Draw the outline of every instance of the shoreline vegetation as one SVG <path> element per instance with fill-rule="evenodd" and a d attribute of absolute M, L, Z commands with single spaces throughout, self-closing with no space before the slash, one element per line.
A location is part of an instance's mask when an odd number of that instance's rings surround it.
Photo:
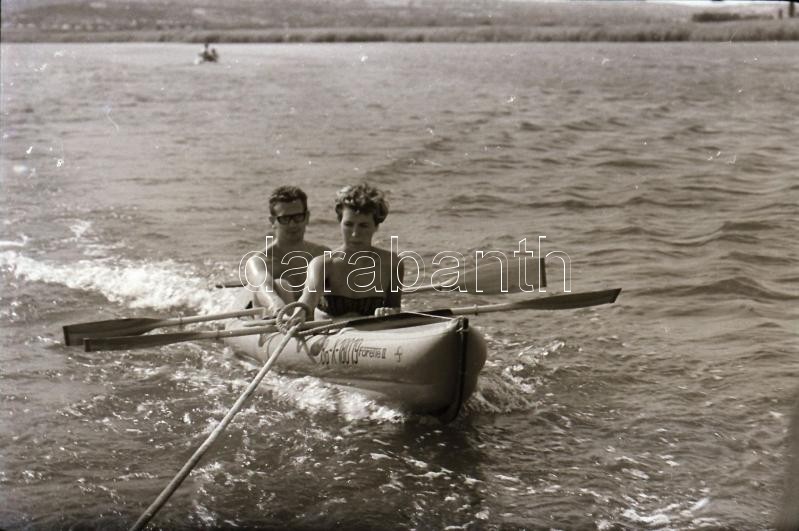
<path fill-rule="evenodd" d="M 37 32 L 4 32 L 1 40 L 5 43 L 26 43 L 41 42 L 64 43 L 144 42 L 203 43 L 315 43 L 397 42 L 464 43 L 495 42 L 648 42 L 713 41 L 799 41 L 799 19 L 789 21 L 773 22 L 731 22 L 709 25 L 699 23 L 627 25 L 605 25 L 588 27 L 568 26 L 533 28 L 514 26 L 503 26 L 486 28 L 464 27 L 417 28 L 301 28 L 265 30 L 168 30 L 115 31 L 83 33 L 77 32 L 52 32 L 45 34 Z"/>
<path fill-rule="evenodd" d="M 0 0 L 2 4 L 2 43 L 53 42 L 297 43 L 396 42 L 560 42 L 774 41 L 799 41 L 799 17 L 792 17 L 792 3 L 728 4 L 722 2 L 687 4 L 672 4 L 641 0 L 565 1 L 536 2 L 529 0 L 340 0 L 336 2 L 321 0 L 235 0 L 215 4 L 208 0 L 175 0 L 161 3 L 144 0 Z"/>

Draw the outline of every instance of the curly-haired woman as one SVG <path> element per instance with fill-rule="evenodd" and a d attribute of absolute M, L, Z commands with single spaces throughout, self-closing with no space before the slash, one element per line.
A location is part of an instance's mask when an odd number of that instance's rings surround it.
<path fill-rule="evenodd" d="M 373 246 L 372 242 L 375 232 L 388 215 L 389 205 L 382 192 L 366 182 L 357 185 L 344 187 L 336 194 L 335 209 L 342 237 L 342 244 L 333 250 L 315 258 L 310 262 L 304 291 L 299 301 L 317 311 L 316 318 L 352 316 L 387 315 L 399 312 L 402 294 L 400 281 L 403 276 L 403 267 L 397 256 L 388 250 Z"/>

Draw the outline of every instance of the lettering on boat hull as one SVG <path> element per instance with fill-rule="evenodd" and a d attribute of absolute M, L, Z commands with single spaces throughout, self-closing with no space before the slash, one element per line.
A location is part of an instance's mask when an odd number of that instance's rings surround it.
<path fill-rule="evenodd" d="M 318 363 L 322 365 L 357 365 L 361 359 L 380 360 L 388 360 L 387 356 L 388 348 L 370 344 L 361 338 L 340 338 L 332 339 L 326 338 L 315 343 L 310 347 L 309 352 L 310 356 Z"/>
<path fill-rule="evenodd" d="M 367 338 L 351 336 L 316 336 L 307 340 L 301 339 L 290 342 L 283 360 L 287 357 L 293 359 L 292 363 L 300 363 L 304 362 L 321 366 L 354 367 L 364 363 L 397 366 L 403 366 L 413 363 L 413 357 L 406 358 L 404 345 L 394 341 L 389 341 L 379 338 Z M 258 348 L 262 353 L 263 359 L 267 359 L 279 342 L 280 334 L 261 334 L 258 340 Z"/>

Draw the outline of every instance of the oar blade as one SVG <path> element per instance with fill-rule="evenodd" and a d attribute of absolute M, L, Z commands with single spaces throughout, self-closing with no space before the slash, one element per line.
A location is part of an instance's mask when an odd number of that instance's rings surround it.
<path fill-rule="evenodd" d="M 465 280 L 466 289 L 471 293 L 496 294 L 525 292 L 532 292 L 538 288 L 546 285 L 545 265 L 543 259 L 531 259 L 511 259 L 504 262 L 496 259 L 486 264 L 482 264 L 467 274 Z"/>
<path fill-rule="evenodd" d="M 546 286 L 546 276 L 544 259 L 525 258 L 527 259 L 514 258 L 502 260 L 494 257 L 485 257 L 485 262 L 472 269 L 442 278 L 436 278 L 435 272 L 431 284 L 406 290 L 410 293 L 418 291 L 458 291 L 486 295 L 494 295 L 507 293 L 534 292 L 537 288 Z"/>
<path fill-rule="evenodd" d="M 158 334 L 137 336 L 91 337 L 83 339 L 84 350 L 87 352 L 100 351 L 128 350 L 132 349 L 162 346 L 183 341 L 188 341 L 202 337 L 202 332 L 175 332 L 173 333 Z"/>
<path fill-rule="evenodd" d="M 128 336 L 142 334 L 157 327 L 162 320 L 151 318 L 125 318 L 123 319 L 117 319 L 74 324 L 63 326 L 64 339 L 65 345 L 71 346 L 82 345 L 84 339 L 89 337 L 98 338 L 117 336 Z"/>
<path fill-rule="evenodd" d="M 513 304 L 513 309 L 541 309 L 550 310 L 573 309 L 613 303 L 621 292 L 621 288 L 580 293 L 569 293 L 534 299 L 527 301 L 522 301 Z"/>

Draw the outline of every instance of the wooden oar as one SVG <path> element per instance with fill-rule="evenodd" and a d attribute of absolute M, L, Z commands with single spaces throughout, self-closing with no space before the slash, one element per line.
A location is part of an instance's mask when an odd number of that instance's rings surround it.
<path fill-rule="evenodd" d="M 83 344 L 83 340 L 88 337 L 97 338 L 120 336 L 135 336 L 160 327 L 173 326 L 252 315 L 262 314 L 265 308 L 253 308 L 238 311 L 200 316 L 169 318 L 127 318 L 107 320 L 67 325 L 63 327 L 64 338 L 65 344 L 71 346 Z"/>
<path fill-rule="evenodd" d="M 488 295 L 504 293 L 515 293 L 525 291 L 531 291 L 537 288 L 546 286 L 546 279 L 544 259 L 527 259 L 510 259 L 506 263 L 493 259 L 489 262 L 470 269 L 458 275 L 457 279 L 446 279 L 442 281 L 405 289 L 403 293 L 410 293 L 430 291 L 458 291 Z M 240 281 L 227 281 L 214 286 L 218 288 L 238 288 L 243 286 Z"/>
<path fill-rule="evenodd" d="M 479 305 L 457 308 L 448 308 L 424 312 L 439 315 L 475 315 L 492 312 L 522 310 L 554 310 L 579 308 L 611 303 L 615 301 L 621 289 L 612 289 L 599 291 L 557 295 L 516 302 L 487 305 Z M 120 350 L 160 346 L 182 342 L 204 339 L 217 339 L 271 333 L 277 330 L 274 324 L 230 330 L 182 332 L 161 334 L 99 338 L 88 338 L 84 340 L 85 351 Z M 388 320 L 395 319 L 402 314 L 385 317 L 365 317 L 338 321 L 341 327 L 369 320 Z M 305 329 L 333 323 L 333 320 L 304 322 L 301 329 Z"/>

